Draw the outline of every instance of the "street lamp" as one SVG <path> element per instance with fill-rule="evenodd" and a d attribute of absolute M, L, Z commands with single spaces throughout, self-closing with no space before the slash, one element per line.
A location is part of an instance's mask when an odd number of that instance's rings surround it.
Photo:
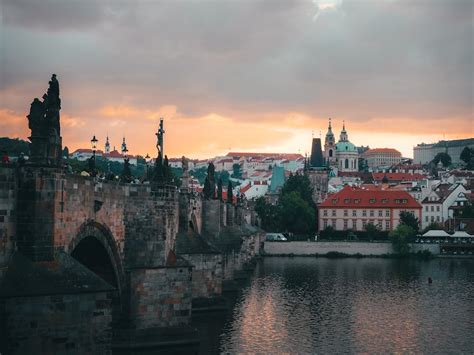
<path fill-rule="evenodd" d="M 148 180 L 149 178 L 149 165 L 151 157 L 150 157 L 148 153 L 147 153 L 144 159 L 145 159 L 146 170 L 145 173 L 145 180 Z"/>
<path fill-rule="evenodd" d="M 93 155 L 91 158 L 91 175 L 94 176 L 96 175 L 95 166 L 96 153 L 97 145 L 98 140 L 96 139 L 95 134 L 91 140 L 91 143 Z"/>

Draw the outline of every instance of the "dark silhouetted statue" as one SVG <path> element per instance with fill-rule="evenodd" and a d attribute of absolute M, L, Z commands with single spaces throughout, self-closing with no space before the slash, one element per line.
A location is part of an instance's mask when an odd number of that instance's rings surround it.
<path fill-rule="evenodd" d="M 61 166 L 62 154 L 62 140 L 60 134 L 60 117 L 61 101 L 59 95 L 59 83 L 54 73 L 49 83 L 49 87 L 46 94 L 43 95 L 43 102 L 36 97 L 31 104 L 29 116 L 27 116 L 31 133 L 30 139 L 31 143 L 31 155 L 29 162 L 36 165 L 57 166 Z"/>

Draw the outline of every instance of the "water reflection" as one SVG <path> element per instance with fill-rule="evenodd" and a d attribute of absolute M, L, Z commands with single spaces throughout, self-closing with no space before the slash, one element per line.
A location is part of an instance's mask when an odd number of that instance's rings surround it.
<path fill-rule="evenodd" d="M 427 262 L 383 259 L 267 258 L 260 264 L 250 285 L 246 287 L 235 305 L 233 313 L 220 334 L 220 351 L 224 353 L 343 353 L 348 352 L 365 353 L 398 352 L 448 353 L 457 352 L 473 353 L 474 341 L 471 333 L 474 328 L 474 284 L 474 260 L 439 259 Z M 431 275 L 434 284 L 429 285 L 426 280 Z"/>

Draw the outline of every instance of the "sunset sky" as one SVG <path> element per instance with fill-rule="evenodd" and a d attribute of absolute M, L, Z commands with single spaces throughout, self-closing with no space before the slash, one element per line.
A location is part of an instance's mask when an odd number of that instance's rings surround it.
<path fill-rule="evenodd" d="M 155 134 L 160 116 L 165 118 L 165 153 L 171 157 L 185 156 L 203 158 L 225 154 L 229 151 L 294 152 L 304 153 L 310 151 L 312 131 L 317 138 L 326 134 L 328 118 L 332 116 L 334 131 L 338 137 L 344 119 L 350 140 L 357 145 L 398 148 L 404 156 L 413 156 L 413 146 L 422 142 L 473 137 L 473 74 L 473 4 L 472 0 L 304 1 L 277 0 L 259 1 L 213 1 L 181 0 L 175 1 L 1 0 L 0 7 L 2 18 L 0 36 L 0 136 L 27 138 L 28 132 L 26 114 L 34 97 L 41 97 L 47 89 L 51 74 L 56 72 L 61 86 L 63 142 L 71 151 L 80 147 L 89 148 L 92 135 L 97 135 L 101 147 L 108 133 L 112 145 L 119 147 L 124 134 L 131 154 L 156 155 Z"/>

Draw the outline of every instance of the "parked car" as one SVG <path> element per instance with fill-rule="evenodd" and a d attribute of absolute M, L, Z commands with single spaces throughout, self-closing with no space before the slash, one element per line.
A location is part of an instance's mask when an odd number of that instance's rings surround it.
<path fill-rule="evenodd" d="M 287 241 L 287 239 L 283 234 L 279 233 L 267 233 L 266 236 L 265 240 L 268 241 Z"/>

